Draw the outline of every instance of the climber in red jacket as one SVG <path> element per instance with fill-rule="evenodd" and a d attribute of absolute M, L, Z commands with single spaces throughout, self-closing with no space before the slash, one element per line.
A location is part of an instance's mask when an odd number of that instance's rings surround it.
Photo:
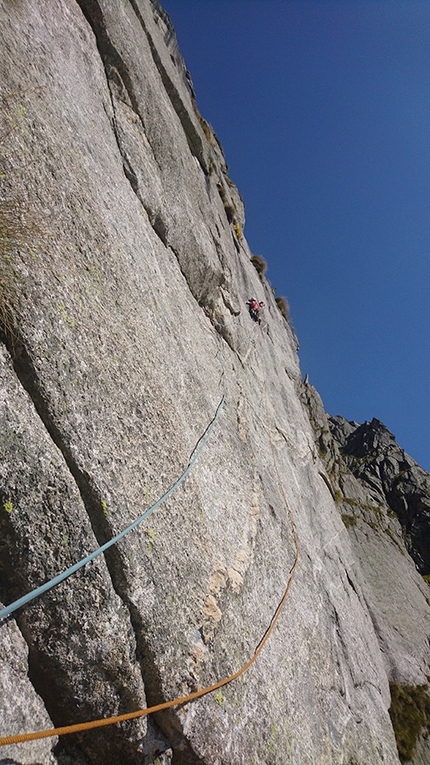
<path fill-rule="evenodd" d="M 263 301 L 259 302 L 253 298 L 252 298 L 245 302 L 249 307 L 249 312 L 252 319 L 259 324 L 261 324 L 260 311 L 265 305 Z"/>

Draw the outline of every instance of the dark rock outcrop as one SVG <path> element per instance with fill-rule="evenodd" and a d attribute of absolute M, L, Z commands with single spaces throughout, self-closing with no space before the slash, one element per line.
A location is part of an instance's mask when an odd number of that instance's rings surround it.
<path fill-rule="evenodd" d="M 215 415 L 226 383 L 226 399 L 215 428 L 191 472 L 155 513 L 109 550 L 56 587 L 20 609 L 0 625 L 2 735 L 99 718 L 177 698 L 232 674 L 247 662 L 264 635 L 289 581 L 296 550 L 285 498 L 290 506 L 299 541 L 299 566 L 285 608 L 258 660 L 235 682 L 199 700 L 136 721 L 0 750 L 0 758 L 24 765 L 168 764 L 235 765 L 311 765 L 399 765 L 390 714 L 389 680 L 422 685 L 428 672 L 429 590 L 406 549 L 399 519 L 375 488 L 355 476 L 332 433 L 318 394 L 301 380 L 295 335 L 277 308 L 270 286 L 257 275 L 243 232 L 243 206 L 214 133 L 198 112 L 191 83 L 168 16 L 157 1 L 58 0 L 54 8 L 43 0 L 4 0 L 0 8 L 1 74 L 0 277 L 1 372 L 0 429 L 0 599 L 9 604 L 117 535 L 168 491 L 183 474 Z M 251 321 L 244 301 L 252 295 L 266 304 L 263 328 Z M 359 426 L 341 423 L 347 438 Z"/>
<path fill-rule="evenodd" d="M 368 487 L 377 501 L 385 502 L 398 518 L 401 524 L 409 553 L 416 563 L 418 571 L 423 575 L 430 574 L 430 475 L 424 470 L 398 446 L 394 437 L 383 424 L 376 418 L 361 425 L 349 423 L 340 417 L 329 417 L 329 426 L 352 473 Z"/>

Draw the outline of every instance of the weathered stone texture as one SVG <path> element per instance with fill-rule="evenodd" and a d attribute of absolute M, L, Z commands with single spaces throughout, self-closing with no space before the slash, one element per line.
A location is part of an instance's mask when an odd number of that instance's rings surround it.
<path fill-rule="evenodd" d="M 401 676 L 422 677 L 428 654 L 422 638 L 428 614 L 423 583 L 408 556 L 398 569 L 406 584 L 394 603 L 406 616 L 382 615 L 395 580 L 395 571 L 379 597 L 371 567 L 380 550 L 388 573 L 391 549 L 402 544 L 360 526 L 349 535 L 341 519 L 335 490 L 366 505 L 369 494 L 349 470 L 335 472 L 340 457 L 321 403 L 318 418 L 325 420 L 317 447 L 309 417 L 316 419 L 301 380 L 294 334 L 276 306 L 269 285 L 259 279 L 242 232 L 244 221 L 242 199 L 229 179 L 221 147 L 193 101 L 192 85 L 167 16 L 157 1 L 58 0 L 54 8 L 41 0 L 4 1 L 0 11 L 2 46 L 2 219 L 1 306 L 3 353 L 0 597 L 7 603 L 61 571 L 126 527 L 170 488 L 185 469 L 220 403 L 225 375 L 227 398 L 213 433 L 186 480 L 155 513 L 107 553 L 13 616 L 29 650 L 29 681 L 15 690 L 21 706 L 38 691 L 55 725 L 105 716 L 174 698 L 215 682 L 243 666 L 259 644 L 287 585 L 296 553 L 280 478 L 296 525 L 300 549 L 300 565 L 283 613 L 256 663 L 234 683 L 193 703 L 137 722 L 61 739 L 54 752 L 60 765 L 159 763 L 215 765 L 339 765 L 398 764 L 398 757 L 388 712 L 390 667 L 384 654 L 385 639 Z M 251 295 L 267 303 L 262 328 L 251 321 L 244 304 Z M 7 720 L 7 734 L 47 725 L 35 712 L 34 718 Z M 412 592 L 417 615 L 412 630 L 406 626 Z M 47 744 L 37 755 L 42 764 L 55 761 Z M 332 460 L 323 464 L 317 449 Z M 392 533 L 402 536 L 395 518 Z"/>
<path fill-rule="evenodd" d="M 48 709 L 55 726 L 81 721 L 83 715 L 88 718 L 118 714 L 129 709 L 131 703 L 137 707 L 145 705 L 145 696 L 131 623 L 115 592 L 103 559 L 99 558 L 18 612 L 15 618 L 29 649 L 29 676 Z M 2 591 L 12 600 L 63 571 L 97 546 L 82 500 L 61 453 L 53 443 L 28 396 L 19 383 L 3 348 L 1 352 L 0 453 L 1 457 L 0 518 L 0 570 Z M 124 752 L 124 741 L 113 727 L 102 733 L 104 752 Z M 145 722 L 130 725 L 128 733 L 131 745 L 130 762 L 145 733 Z M 82 750 L 91 753 L 100 741 L 100 732 L 79 737 Z M 26 704 L 17 689 L 16 700 L 19 709 Z M 4 632 L 16 637 L 17 630 L 10 632 L 12 624 Z M 28 715 L 26 726 L 35 724 Z M 10 697 L 6 702 L 13 708 Z"/>
<path fill-rule="evenodd" d="M 397 445 L 394 435 L 376 418 L 361 425 L 354 423 L 347 423 L 347 436 L 345 426 L 340 425 L 342 417 L 330 418 L 330 426 L 341 447 L 345 461 L 353 474 L 373 493 L 378 501 L 386 503 L 393 514 L 398 517 L 409 553 L 414 560 L 420 573 L 425 576 L 430 573 L 430 475 L 424 470 Z"/>
<path fill-rule="evenodd" d="M 302 397 L 309 411 L 321 457 L 325 466 L 324 476 L 348 530 L 357 561 L 355 572 L 359 580 L 363 601 L 368 610 L 380 645 L 381 653 L 389 680 L 407 685 L 419 685 L 428 683 L 429 669 L 430 600 L 428 585 L 419 572 L 425 573 L 426 538 L 429 532 L 427 516 L 428 491 L 430 476 L 415 463 L 396 443 L 394 437 L 378 419 L 365 423 L 350 422 L 339 416 L 327 416 L 317 393 L 310 384 L 302 384 Z M 423 737 L 417 749 L 416 764 L 430 759 L 429 739 Z M 393 497 L 404 496 L 407 512 L 397 513 Z M 422 528 L 422 534 L 411 534 L 411 529 Z"/>
<path fill-rule="evenodd" d="M 5 731 L 18 730 L 28 730 L 32 728 L 52 728 L 53 724 L 47 713 L 42 700 L 36 693 L 27 675 L 28 669 L 28 648 L 14 621 L 2 626 L 0 636 L 0 697 L 2 726 Z M 57 761 L 51 750 L 58 739 L 53 738 L 2 747 L 0 755 L 0 762 L 5 763 L 19 762 L 23 765 L 32 765 L 37 762 L 42 762 L 48 765 L 54 765 Z"/>

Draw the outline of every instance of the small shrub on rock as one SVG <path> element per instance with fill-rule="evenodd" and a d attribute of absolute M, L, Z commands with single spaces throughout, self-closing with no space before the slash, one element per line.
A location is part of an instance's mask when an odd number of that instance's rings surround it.
<path fill-rule="evenodd" d="M 254 266 L 261 280 L 263 280 L 264 275 L 267 268 L 267 263 L 262 256 L 254 255 L 251 258 L 251 262 Z"/>
<path fill-rule="evenodd" d="M 287 299 L 284 297 L 275 297 L 275 301 L 280 312 L 284 318 L 287 322 L 288 323 L 290 323 L 289 306 Z"/>
<path fill-rule="evenodd" d="M 357 524 L 357 520 L 356 516 L 351 515 L 347 514 L 343 514 L 342 513 L 341 518 L 346 528 L 349 528 L 356 525 Z"/>
<path fill-rule="evenodd" d="M 420 734 L 430 732 L 430 699 L 427 686 L 409 686 L 391 682 L 390 686 L 391 696 L 391 705 L 389 710 L 401 762 L 405 763 L 414 757 L 416 745 Z"/>

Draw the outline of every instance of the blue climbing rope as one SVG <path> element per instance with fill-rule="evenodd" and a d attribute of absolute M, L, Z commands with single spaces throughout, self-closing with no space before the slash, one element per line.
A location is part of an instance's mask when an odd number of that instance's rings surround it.
<path fill-rule="evenodd" d="M 198 440 L 196 446 L 191 454 L 189 463 L 179 478 L 163 496 L 124 530 L 87 556 L 60 574 L 4 608 L 0 612 L 0 620 L 5 618 L 24 605 L 56 586 L 116 543 L 134 529 L 144 520 L 150 516 L 155 510 L 171 496 L 184 480 L 190 471 L 203 450 L 218 419 L 226 398 L 225 368 L 223 363 L 218 335 L 214 334 L 218 344 L 217 355 L 222 372 L 223 395 L 217 407 L 214 417 Z"/>

